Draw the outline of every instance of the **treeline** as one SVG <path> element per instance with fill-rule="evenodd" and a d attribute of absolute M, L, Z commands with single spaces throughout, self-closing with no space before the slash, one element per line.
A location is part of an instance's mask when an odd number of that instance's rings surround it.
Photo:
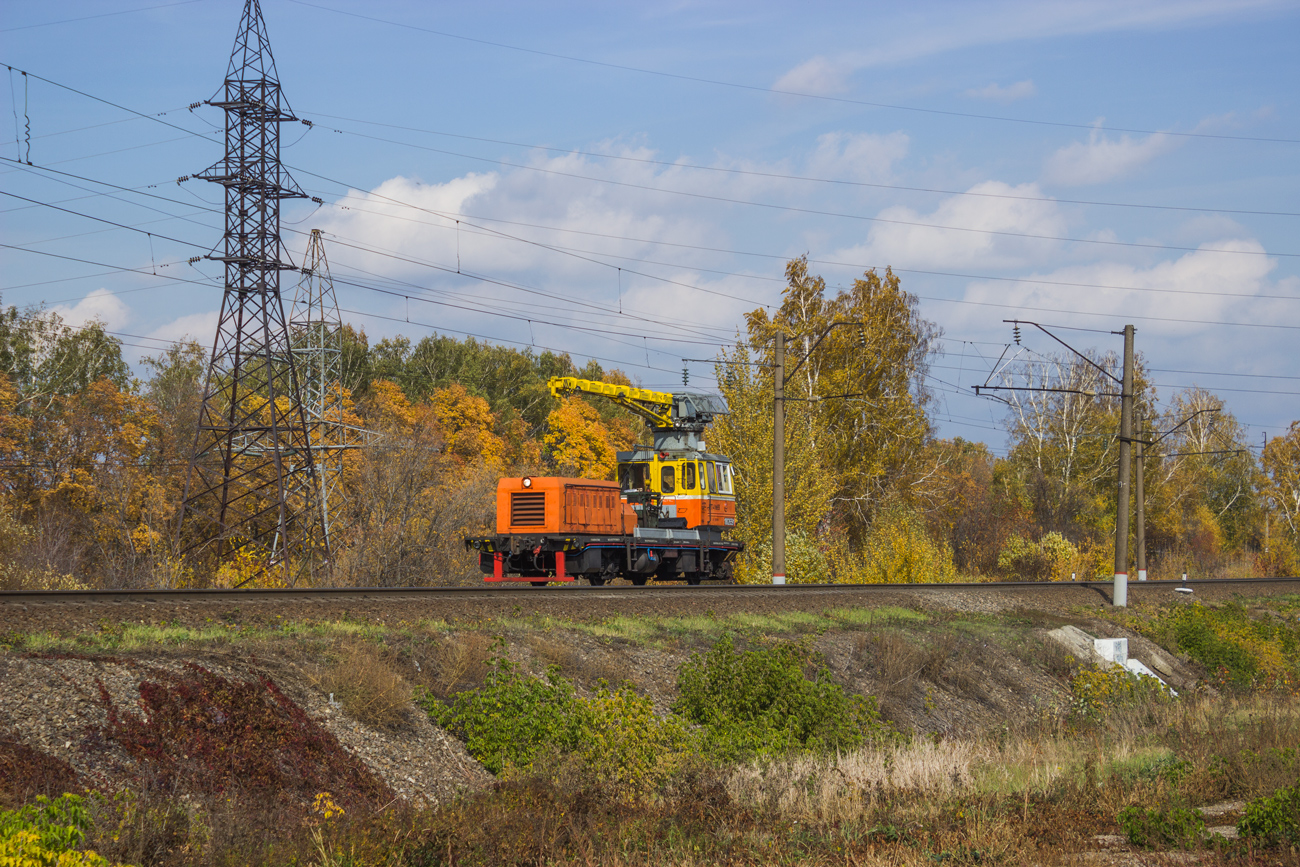
<path fill-rule="evenodd" d="M 248 548 L 220 568 L 197 568 L 186 552 L 197 539 L 178 534 L 177 526 L 202 392 L 208 350 L 194 342 L 181 342 L 141 363 L 143 378 L 132 377 L 118 341 L 97 325 L 70 329 L 53 312 L 10 308 L 0 313 L 0 589 L 98 587 L 225 586 L 274 583 L 277 576 L 261 572 L 270 552 Z M 345 457 L 339 496 L 330 500 L 333 582 L 362 585 L 420 585 L 474 580 L 478 569 L 460 542 L 464 535 L 493 529 L 496 478 L 507 473 L 612 477 L 616 451 L 630 447 L 641 434 L 640 421 L 613 405 L 550 397 L 546 381 L 555 374 L 626 383 L 626 378 L 593 362 L 578 368 L 567 355 L 514 350 L 436 335 L 412 344 L 403 337 L 370 345 L 365 333 L 344 328 L 344 422 L 369 432 L 369 445 Z"/>
<path fill-rule="evenodd" d="M 718 360 L 718 377 L 733 413 L 715 425 L 714 444 L 735 456 L 738 467 L 738 532 L 749 548 L 742 573 L 746 580 L 767 581 L 771 560 L 773 338 L 778 327 L 787 334 L 786 474 L 787 572 L 791 579 L 854 582 L 941 580 L 959 575 L 1063 580 L 1108 575 L 1113 571 L 1120 402 L 1107 375 L 1120 377 L 1120 361 L 1112 354 L 1091 353 L 1085 358 L 1037 354 L 1005 376 L 1004 385 L 1055 391 L 1002 391 L 1009 454 L 997 458 L 983 444 L 934 438 L 930 416 L 936 402 L 930 370 L 940 329 L 918 315 L 916 298 L 904 290 L 896 274 L 870 272 L 833 297 L 801 258 L 789 263 L 783 303 L 772 317 L 760 308 L 747 316 L 745 336 Z M 1149 441 L 1144 458 L 1146 546 L 1150 576 L 1296 574 L 1300 494 L 1300 421 L 1268 444 L 1260 462 L 1249 449 L 1244 430 L 1218 397 L 1202 389 L 1186 389 L 1165 400 L 1161 411 L 1140 357 L 1136 378 L 1136 436 Z"/>
<path fill-rule="evenodd" d="M 870 272 L 833 296 L 802 259 L 789 263 L 782 307 L 748 314 L 743 336 L 717 359 L 718 382 L 732 409 L 706 435 L 710 450 L 731 455 L 737 468 L 738 537 L 747 544 L 740 580 L 768 581 L 771 565 L 773 339 L 778 328 L 787 334 L 786 428 L 787 573 L 792 581 L 924 581 L 968 576 L 1064 579 L 1105 575 L 1112 569 L 1119 406 L 1097 368 L 1118 372 L 1114 356 L 1036 357 L 1012 384 L 1066 386 L 1080 393 L 1010 391 L 1005 416 L 1010 452 L 997 458 L 982 444 L 935 438 L 931 417 L 936 405 L 930 371 L 940 334 L 894 274 Z M 364 332 L 344 326 L 341 387 L 347 423 L 373 434 L 344 458 L 339 495 L 330 500 L 332 582 L 347 585 L 419 585 L 479 580 L 461 537 L 493 529 L 496 478 L 523 473 L 612 479 L 616 452 L 645 437 L 642 422 L 607 401 L 552 398 L 545 383 L 558 374 L 628 384 L 627 376 L 591 362 L 580 368 L 569 357 L 434 335 L 414 343 L 402 337 L 370 343 Z M 195 567 L 177 523 L 202 391 L 207 351 L 195 342 L 181 342 L 140 365 L 143 378 L 133 377 L 117 340 L 96 325 L 69 329 L 53 312 L 0 310 L 0 587 L 224 586 L 277 580 L 260 572 L 269 552 L 250 549 L 220 567 Z M 1149 568 L 1153 576 L 1296 574 L 1300 518 L 1300 422 L 1255 459 L 1242 429 L 1216 396 L 1193 388 L 1161 402 L 1139 366 L 1137 434 L 1151 442 L 1144 460 Z"/>

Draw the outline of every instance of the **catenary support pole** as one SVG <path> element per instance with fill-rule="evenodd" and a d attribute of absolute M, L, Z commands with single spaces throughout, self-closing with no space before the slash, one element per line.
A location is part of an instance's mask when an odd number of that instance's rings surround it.
<path fill-rule="evenodd" d="M 1145 542 L 1144 468 L 1144 443 L 1140 438 L 1136 443 L 1136 477 L 1135 488 L 1136 512 L 1136 536 L 1135 540 L 1136 554 L 1136 568 L 1139 582 L 1147 581 Z"/>
<path fill-rule="evenodd" d="M 1128 547 L 1131 463 L 1134 349 L 1134 326 L 1126 325 L 1123 331 L 1124 341 L 1123 374 L 1121 394 L 1121 419 L 1119 443 L 1119 477 L 1117 501 L 1113 604 L 1118 607 L 1127 607 L 1128 573 Z"/>
<path fill-rule="evenodd" d="M 778 329 L 775 340 L 774 381 L 773 474 L 773 513 L 772 568 L 772 584 L 785 585 L 785 509 L 784 486 L 784 423 L 785 333 Z"/>

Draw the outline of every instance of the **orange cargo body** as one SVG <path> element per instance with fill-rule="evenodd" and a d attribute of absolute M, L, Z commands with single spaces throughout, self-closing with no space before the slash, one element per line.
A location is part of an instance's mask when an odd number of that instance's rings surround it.
<path fill-rule="evenodd" d="M 636 525 L 635 511 L 622 500 L 620 486 L 614 482 L 556 477 L 500 478 L 497 493 L 497 533 L 502 534 L 569 534 L 618 535 L 630 534 Z"/>

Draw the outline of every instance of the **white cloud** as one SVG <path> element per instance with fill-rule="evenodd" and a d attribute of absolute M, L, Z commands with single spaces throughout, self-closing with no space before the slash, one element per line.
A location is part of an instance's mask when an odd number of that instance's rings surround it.
<path fill-rule="evenodd" d="M 202 346 L 210 348 L 217 328 L 219 313 L 215 310 L 181 316 L 158 327 L 149 332 L 148 337 L 169 342 L 176 342 L 182 340 L 194 340 Z"/>
<path fill-rule="evenodd" d="M 773 90 L 802 94 L 825 96 L 839 94 L 848 90 L 848 76 L 862 65 L 858 62 L 850 61 L 831 61 L 820 55 L 798 65 L 781 76 L 773 85 Z"/>
<path fill-rule="evenodd" d="M 932 212 L 923 214 L 902 206 L 885 209 L 876 216 L 885 221 L 872 226 L 866 242 L 835 254 L 842 261 L 853 261 L 882 266 L 929 268 L 1021 268 L 1045 259 L 1059 248 L 1059 243 L 1016 236 L 1020 233 L 1055 236 L 1065 234 L 1065 219 L 1055 202 L 1035 200 L 1044 195 L 1035 183 L 1013 186 L 997 181 L 985 181 L 970 188 L 969 192 L 979 194 L 948 197 Z M 933 226 L 961 228 L 940 229 Z"/>
<path fill-rule="evenodd" d="M 1099 130 L 1093 129 L 1087 142 L 1075 142 L 1060 149 L 1049 157 L 1044 168 L 1044 182 L 1051 184 L 1077 186 L 1101 183 L 1121 177 L 1179 146 L 1180 141 L 1162 133 L 1155 133 L 1142 138 L 1133 138 L 1125 134 L 1114 140 Z"/>
<path fill-rule="evenodd" d="M 589 261 L 594 256 L 664 258 L 663 250 L 631 238 L 694 245 L 726 245 L 717 211 L 734 207 L 726 203 L 659 192 L 669 190 L 743 201 L 773 190 L 807 189 L 788 180 L 648 162 L 661 156 L 651 149 L 607 142 L 594 145 L 593 149 L 629 157 L 634 161 L 609 160 L 577 154 L 533 155 L 530 169 L 507 169 L 483 175 L 469 175 L 441 184 L 423 184 L 405 177 L 391 178 L 371 192 L 351 192 L 328 217 L 315 223 L 335 244 L 329 261 L 422 283 L 447 278 L 446 272 L 344 246 L 353 244 L 454 270 L 462 270 L 502 277 L 525 274 L 539 282 L 570 286 L 581 276 L 616 294 L 616 274 Z M 848 136 L 819 144 L 819 159 L 855 162 L 859 173 L 887 173 L 889 161 L 905 147 L 905 139 Z M 714 166 L 789 174 L 790 167 L 716 160 Z M 670 259 L 688 268 L 709 257 L 704 251 L 674 250 Z M 580 256 L 564 255 L 546 246 L 579 248 Z"/>
<path fill-rule="evenodd" d="M 773 89 L 820 95 L 833 95 L 846 91 L 849 77 L 860 70 L 909 62 L 974 47 L 1004 45 L 1015 42 L 1113 32 L 1162 30 L 1223 21 L 1240 21 L 1251 13 L 1265 16 L 1294 6 L 1290 0 L 1153 0 L 1137 3 L 1126 0 L 1074 0 L 1047 4 L 1038 0 L 997 0 L 991 3 L 900 4 L 875 16 L 876 29 L 885 36 L 867 50 L 837 55 L 832 60 L 820 55 L 798 64 L 779 78 Z"/>
<path fill-rule="evenodd" d="M 843 178 L 863 182 L 878 182 L 889 178 L 894 163 L 904 158 L 908 152 L 909 138 L 905 133 L 896 132 L 885 135 L 861 133 L 832 132 L 821 135 L 817 140 L 817 147 L 808 160 L 809 173 L 819 177 Z"/>
<path fill-rule="evenodd" d="M 1014 282 L 994 281 L 971 283 L 963 298 L 968 301 L 1009 305 L 1026 309 L 1067 310 L 1104 316 L 1117 323 L 1134 320 L 1148 334 L 1167 336 L 1203 332 L 1224 321 L 1267 322 L 1286 315 L 1284 310 L 1273 310 L 1278 301 L 1254 297 L 1263 294 L 1274 294 L 1268 276 L 1276 264 L 1255 239 L 1229 238 L 1202 244 L 1199 250 L 1146 267 L 1116 262 L 1105 262 L 1069 267 L 1027 276 Z M 974 321 L 987 318 L 988 314 L 970 306 L 955 315 Z M 1130 317 L 1151 317 L 1158 319 L 1198 320 L 1207 324 L 1144 320 Z"/>
<path fill-rule="evenodd" d="M 94 290 L 72 306 L 63 305 L 55 306 L 52 310 L 58 314 L 68 326 L 80 328 L 92 320 L 102 323 L 107 330 L 112 330 L 120 327 L 131 319 L 129 307 L 106 289 L 100 288 Z"/>
<path fill-rule="evenodd" d="M 1034 96 L 1037 91 L 1032 80 L 1024 80 L 1004 87 L 994 82 L 982 88 L 966 90 L 965 95 L 969 97 L 1007 103 Z"/>

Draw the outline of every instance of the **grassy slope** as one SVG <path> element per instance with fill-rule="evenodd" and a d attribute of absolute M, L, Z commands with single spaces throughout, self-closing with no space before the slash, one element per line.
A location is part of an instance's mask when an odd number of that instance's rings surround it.
<path fill-rule="evenodd" d="M 149 857 L 158 863 L 301 862 L 372 863 L 533 863 L 1044 863 L 1100 847 L 1094 835 L 1119 832 L 1116 816 L 1123 808 L 1191 806 L 1268 794 L 1299 774 L 1300 722 L 1292 679 L 1255 680 L 1226 695 L 1193 689 L 1175 703 L 1150 690 L 1132 693 L 1082 668 L 1042 638 L 1046 629 L 1070 620 L 1107 634 L 1147 632 L 1176 653 L 1178 637 L 1158 610 L 1137 610 L 1106 625 L 1069 612 L 972 615 L 885 608 L 770 615 L 732 614 L 685 617 L 612 617 L 595 623 L 509 617 L 470 625 L 428 621 L 382 626 L 345 620 L 248 626 L 235 615 L 200 627 L 109 623 L 95 633 L 7 635 L 8 653 L 116 655 L 142 659 L 259 657 L 283 678 L 340 694 L 346 709 L 375 726 L 391 725 L 414 685 L 440 698 L 483 682 L 489 657 L 503 651 L 531 671 L 554 665 L 586 695 L 605 682 L 630 682 L 665 712 L 673 697 L 680 662 L 731 632 L 746 646 L 801 640 L 821 652 L 837 681 L 852 691 L 879 696 L 885 717 L 914 736 L 906 746 L 826 758 L 806 757 L 740 768 L 697 767 L 654 796 L 632 801 L 592 784 L 570 765 L 548 777 L 512 776 L 495 789 L 423 814 L 364 802 L 343 817 L 307 803 L 278 803 L 279 820 L 298 816 L 297 830 L 269 844 L 265 833 L 223 831 L 219 844 L 201 798 L 179 813 L 164 794 L 142 789 L 131 803 L 100 805 L 102 824 L 116 829 L 98 842 L 111 853 L 148 826 L 171 827 L 170 843 Z M 1300 599 L 1254 600 L 1241 609 L 1249 623 L 1293 624 L 1268 641 L 1228 617 L 1224 631 L 1268 666 L 1297 664 L 1293 626 Z M 1203 863 L 1255 863 L 1247 850 L 1200 849 Z M 1222 671 L 1189 665 L 1182 672 L 1233 687 Z M 1293 850 L 1270 850 L 1268 863 L 1296 863 Z"/>

